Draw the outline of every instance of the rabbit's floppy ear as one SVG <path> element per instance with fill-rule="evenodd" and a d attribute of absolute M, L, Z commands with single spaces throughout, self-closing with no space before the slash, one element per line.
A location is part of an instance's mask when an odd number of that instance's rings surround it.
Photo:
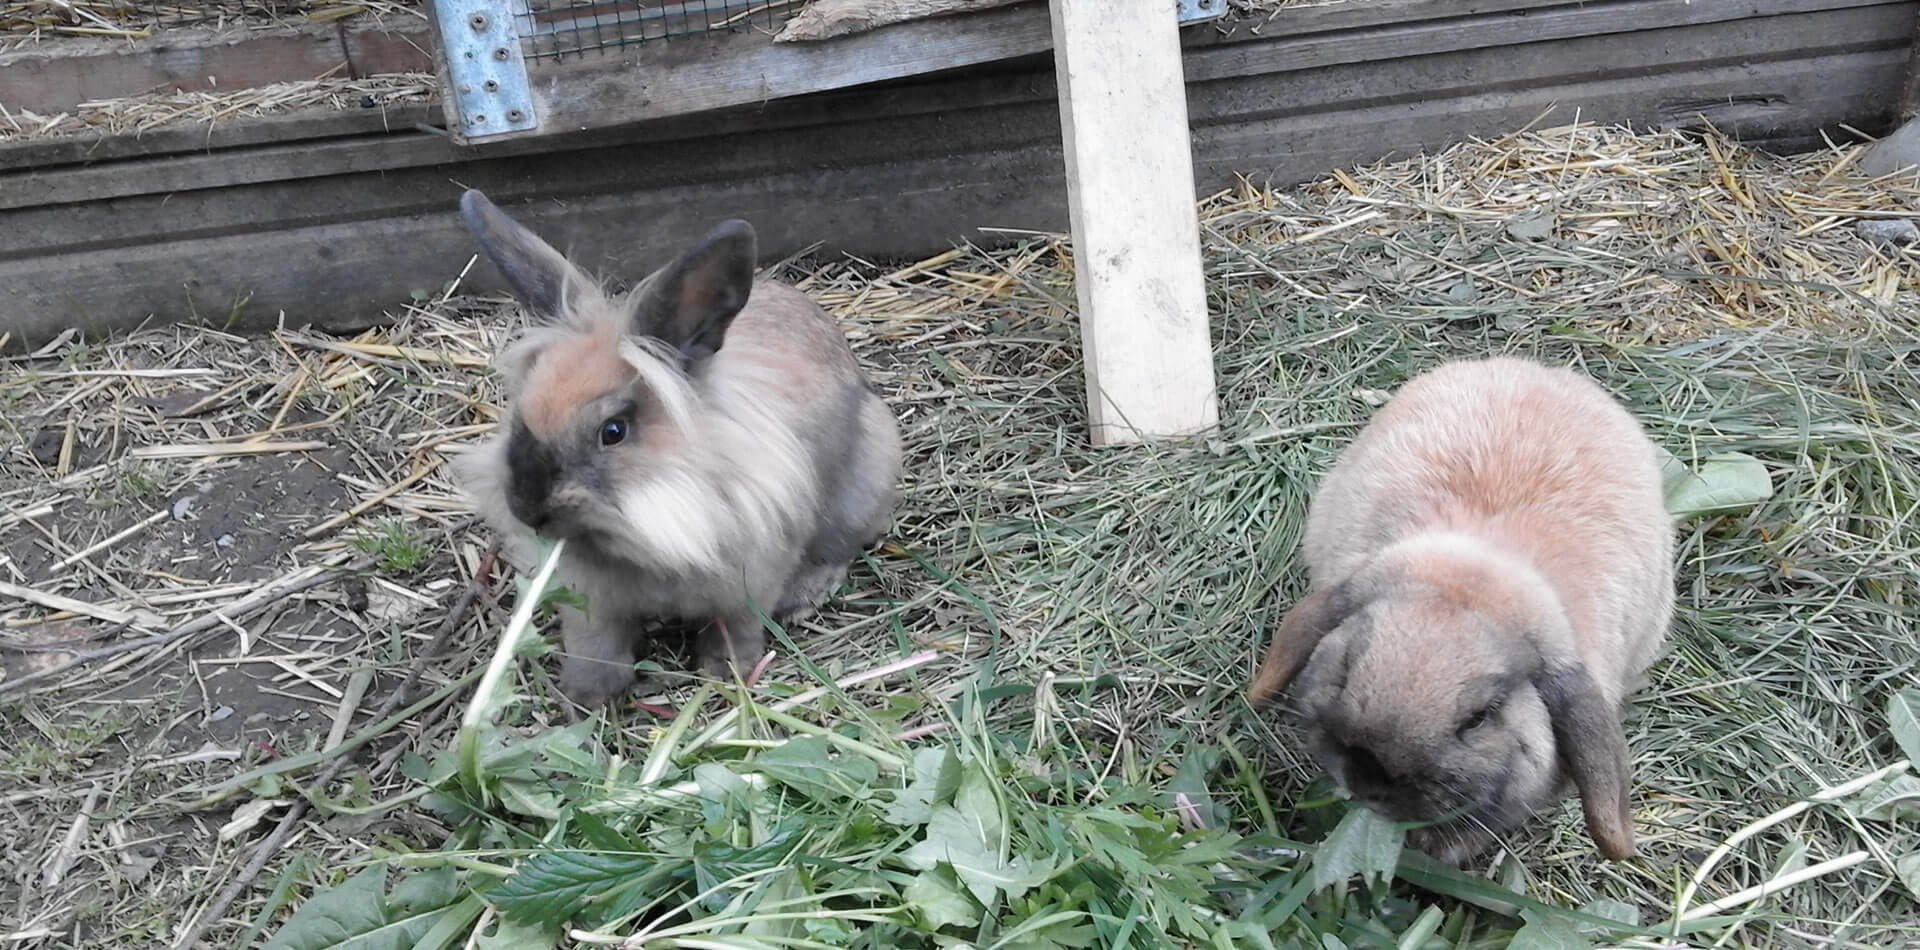
<path fill-rule="evenodd" d="M 690 364 L 711 356 L 721 348 L 728 326 L 745 305 L 751 292 L 757 254 L 757 238 L 751 225 L 741 220 L 727 220 L 638 289 L 632 305 L 634 332 L 657 338 L 677 349 Z"/>
<path fill-rule="evenodd" d="M 1345 583 L 1312 592 L 1289 610 L 1276 630 L 1249 689 L 1249 701 L 1256 706 L 1263 705 L 1285 690 L 1305 666 L 1319 642 L 1358 608 Z"/>
<path fill-rule="evenodd" d="M 1584 666 L 1577 663 L 1546 669 L 1534 678 L 1534 685 L 1549 713 L 1552 729 L 1562 762 L 1578 787 L 1588 832 L 1604 857 L 1620 861 L 1635 854 L 1628 793 L 1629 768 L 1628 751 L 1616 711 L 1608 704 Z"/>
<path fill-rule="evenodd" d="M 510 217 L 478 190 L 468 190 L 462 196 L 460 206 L 463 222 L 476 239 L 487 257 L 503 275 L 516 295 L 538 314 L 547 317 L 557 316 L 573 308 L 583 295 L 597 293 L 596 285 L 588 276 L 542 239 Z"/>

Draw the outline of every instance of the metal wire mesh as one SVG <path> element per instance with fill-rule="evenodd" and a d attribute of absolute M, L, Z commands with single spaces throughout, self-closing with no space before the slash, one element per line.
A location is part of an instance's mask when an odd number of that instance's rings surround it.
<path fill-rule="evenodd" d="M 680 0 L 671 3 L 658 0 L 526 0 L 516 3 L 523 56 L 529 61 L 550 60 L 718 31 L 761 30 L 772 33 L 805 5 L 805 0 Z"/>

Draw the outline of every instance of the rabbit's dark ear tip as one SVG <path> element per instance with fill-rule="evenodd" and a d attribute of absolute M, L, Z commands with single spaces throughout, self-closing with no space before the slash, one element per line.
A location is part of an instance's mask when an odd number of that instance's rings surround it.
<path fill-rule="evenodd" d="M 753 240 L 757 238 L 755 230 L 751 223 L 743 219 L 735 219 L 724 220 L 710 232 L 710 237 L 714 239 L 737 239 L 743 237 L 749 240 Z"/>

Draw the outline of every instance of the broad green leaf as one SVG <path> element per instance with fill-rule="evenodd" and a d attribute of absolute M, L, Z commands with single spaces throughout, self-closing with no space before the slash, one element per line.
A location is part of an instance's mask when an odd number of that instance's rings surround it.
<path fill-rule="evenodd" d="M 539 854 L 520 865 L 513 875 L 486 893 L 488 901 L 510 919 L 523 924 L 558 925 L 571 919 L 585 904 L 619 890 L 649 882 L 656 870 L 656 862 L 650 855 L 608 854 L 577 851 L 552 851 Z"/>
<path fill-rule="evenodd" d="M 393 889 L 391 902 L 398 910 L 417 911 L 446 907 L 460 897 L 460 887 L 457 875 L 452 867 L 439 867 L 419 871 L 406 875 Z"/>
<path fill-rule="evenodd" d="M 1887 821 L 1899 817 L 1920 816 L 1920 779 L 1910 774 L 1897 774 L 1876 782 L 1849 799 L 1843 806 L 1847 812 L 1862 820 Z"/>
<path fill-rule="evenodd" d="M 1023 920 L 1008 923 L 1008 930 L 995 945 L 1006 950 L 1081 950 L 1099 945 L 1099 934 L 1084 912 L 1050 907 Z"/>
<path fill-rule="evenodd" d="M 973 763 L 964 769 L 961 781 L 954 795 L 953 806 L 962 814 L 966 815 L 977 825 L 981 839 L 988 848 L 999 851 L 1003 846 L 1006 829 L 1006 820 L 999 797 L 995 792 L 996 783 L 979 763 Z"/>
<path fill-rule="evenodd" d="M 337 887 L 312 896 L 265 945 L 265 950 L 410 950 L 447 910 L 447 902 L 420 907 L 421 902 L 432 904 L 431 898 L 452 896 L 438 880 L 414 886 L 406 894 L 411 906 L 388 902 L 385 893 L 386 866 L 377 864 L 361 871 Z"/>
<path fill-rule="evenodd" d="M 722 841 L 702 841 L 694 844 L 693 855 L 697 886 L 703 891 L 743 875 L 778 867 L 787 862 L 802 841 L 796 828 L 788 828 L 757 845 L 744 848 L 732 846 Z"/>
<path fill-rule="evenodd" d="M 1898 858 L 1895 863 L 1896 871 L 1909 892 L 1916 900 L 1920 900 L 1920 850 Z"/>
<path fill-rule="evenodd" d="M 1762 461 L 1741 453 L 1723 453 L 1700 458 L 1697 469 L 1690 471 L 1670 454 L 1663 460 L 1666 506 L 1674 518 L 1685 518 L 1701 514 L 1749 507 L 1772 497 L 1773 491 L 1770 475 Z"/>
<path fill-rule="evenodd" d="M 1207 776 L 1217 767 L 1223 754 L 1215 747 L 1194 744 L 1182 758 L 1175 775 L 1168 783 L 1165 798 L 1166 808 L 1177 808 L 1177 796 L 1184 794 L 1203 827 L 1215 828 L 1224 826 L 1231 816 L 1215 802 L 1206 783 Z"/>
<path fill-rule="evenodd" d="M 1809 865 L 1808 855 L 1811 851 L 1810 846 L 1795 835 L 1790 833 L 1785 836 L 1786 840 L 1774 865 L 1770 876 L 1777 877 L 1800 871 Z"/>
<path fill-rule="evenodd" d="M 1574 927 L 1560 919 L 1532 918 L 1513 937 L 1505 950 L 1591 950 L 1592 944 Z"/>
<path fill-rule="evenodd" d="M 758 904 L 774 904 L 781 913 L 788 913 L 805 909 L 798 901 L 810 894 L 800 868 L 789 868 L 776 874 L 760 888 Z M 766 939 L 787 940 L 802 936 L 804 931 L 798 918 L 758 919 L 747 924 L 741 931 L 744 935 Z"/>
<path fill-rule="evenodd" d="M 637 844 L 594 813 L 583 811 L 577 811 L 568 816 L 571 828 L 588 847 L 599 851 L 618 852 L 639 850 Z"/>
<path fill-rule="evenodd" d="M 730 815 L 746 813 L 751 807 L 753 788 L 747 781 L 724 766 L 714 763 L 702 763 L 694 767 L 693 778 L 699 791 L 701 813 L 710 834 L 722 833 L 722 825 Z"/>
<path fill-rule="evenodd" d="M 1640 907 L 1608 898 L 1601 898 L 1590 901 L 1579 909 L 1580 913 L 1615 921 L 1635 928 L 1639 925 L 1641 917 Z M 1605 929 L 1591 924 L 1576 924 L 1580 931 L 1589 933 L 1598 932 Z"/>
<path fill-rule="evenodd" d="M 474 923 L 487 908 L 484 899 L 476 893 L 468 893 L 450 905 L 439 915 L 433 926 L 414 943 L 412 950 L 444 950 L 465 945 Z"/>
<path fill-rule="evenodd" d="M 551 950 L 560 946 L 561 934 L 560 928 L 551 926 L 524 925 L 499 917 L 489 933 L 476 937 L 474 945 L 479 950 Z"/>
<path fill-rule="evenodd" d="M 1014 899 L 1052 874 L 1051 862 L 1033 863 L 1022 857 L 1007 858 L 1000 853 L 998 837 L 986 823 L 992 816 L 964 813 L 954 806 L 942 805 L 935 808 L 926 830 L 927 838 L 902 854 L 901 858 L 910 868 L 925 871 L 944 864 L 952 867 L 966 887 L 983 906 L 994 907 L 996 891 L 1002 891 Z"/>
<path fill-rule="evenodd" d="M 753 760 L 755 766 L 777 781 L 817 801 L 836 802 L 851 798 L 862 799 L 869 795 L 879 776 L 877 763 L 860 756 L 831 754 L 831 747 L 823 737 L 808 736 L 794 739 L 762 753 Z"/>
<path fill-rule="evenodd" d="M 1346 881 L 1357 874 L 1369 883 L 1386 880 L 1393 874 L 1403 846 L 1404 832 L 1392 822 L 1365 807 L 1353 807 L 1315 852 L 1312 871 L 1315 890 Z"/>
<path fill-rule="evenodd" d="M 852 944 L 857 934 L 854 926 L 845 920 L 833 918 L 809 918 L 801 921 L 801 930 L 806 937 L 829 947 L 846 947 Z"/>
<path fill-rule="evenodd" d="M 511 812 L 551 822 L 559 819 L 563 805 L 560 795 L 550 784 L 544 781 L 509 780 L 500 780 L 495 789 L 504 808 Z"/>
<path fill-rule="evenodd" d="M 1397 871 L 1400 880 L 1426 890 L 1510 916 L 1518 914 L 1530 921 L 1548 920 L 1567 928 L 1589 927 L 1607 931 L 1615 935 L 1629 934 L 1654 935 L 1644 928 L 1543 902 L 1502 887 L 1498 884 L 1441 863 L 1418 851 L 1409 849 L 1403 853 Z"/>
<path fill-rule="evenodd" d="M 1920 769 L 1920 690 L 1902 689 L 1889 698 L 1887 716 L 1892 734 L 1902 753 L 1916 769 Z"/>
<path fill-rule="evenodd" d="M 912 909 L 929 929 L 936 930 L 950 925 L 968 927 L 976 926 L 980 920 L 980 908 L 961 888 L 951 869 L 946 867 L 935 867 L 919 874 L 905 889 L 904 896 Z"/>
<path fill-rule="evenodd" d="M 933 805 L 942 803 L 958 789 L 961 773 L 960 759 L 947 749 L 935 747 L 916 750 L 910 764 L 911 779 L 907 787 L 893 791 L 893 800 L 885 807 L 883 814 L 889 823 L 904 827 L 924 825 L 931 817 Z"/>

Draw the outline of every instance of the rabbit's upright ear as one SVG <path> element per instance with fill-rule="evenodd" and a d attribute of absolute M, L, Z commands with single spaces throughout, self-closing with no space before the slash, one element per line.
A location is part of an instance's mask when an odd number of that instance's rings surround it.
<path fill-rule="evenodd" d="M 1628 791 L 1630 769 L 1624 736 L 1617 711 L 1608 704 L 1584 666 L 1576 663 L 1546 670 L 1534 678 L 1534 685 L 1548 712 L 1559 755 L 1580 793 L 1587 830 L 1603 856 L 1614 861 L 1635 855 Z"/>
<path fill-rule="evenodd" d="M 476 239 L 487 257 L 504 276 L 515 294 L 539 315 L 551 318 L 574 309 L 584 296 L 599 293 L 593 281 L 549 244 L 510 217 L 476 189 L 463 193 L 460 205 L 463 222 Z"/>
<path fill-rule="evenodd" d="M 730 220 L 723 223 L 639 288 L 632 305 L 634 332 L 656 338 L 678 349 L 687 363 L 698 362 L 719 351 L 730 323 L 746 304 L 751 291 L 757 255 L 756 234 L 746 221 Z"/>
<path fill-rule="evenodd" d="M 1312 592 L 1288 611 L 1274 634 L 1249 690 L 1249 701 L 1256 706 L 1263 705 L 1288 688 L 1306 664 L 1321 640 L 1357 609 L 1347 585 L 1343 584 Z"/>

